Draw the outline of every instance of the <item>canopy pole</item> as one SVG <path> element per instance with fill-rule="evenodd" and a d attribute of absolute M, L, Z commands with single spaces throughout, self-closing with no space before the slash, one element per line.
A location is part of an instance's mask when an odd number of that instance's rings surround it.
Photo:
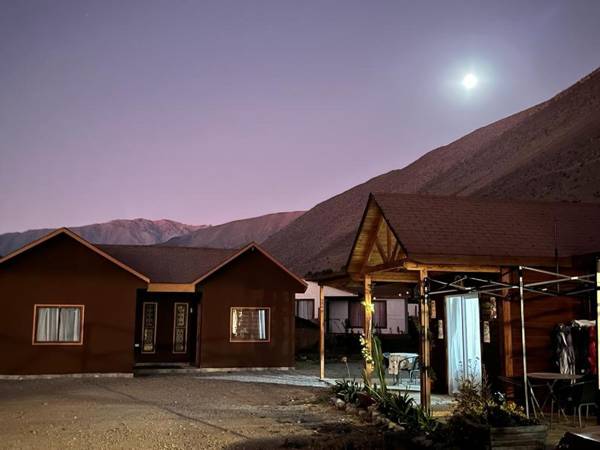
<path fill-rule="evenodd" d="M 527 368 L 526 347 L 525 325 L 524 310 L 524 292 L 523 271 L 523 267 L 519 266 L 518 272 L 519 280 L 520 309 L 521 331 L 522 356 L 523 372 L 524 393 L 525 403 L 525 410 L 527 417 L 530 417 L 529 406 L 529 389 Z"/>
<path fill-rule="evenodd" d="M 364 336 L 366 349 L 368 354 L 372 355 L 372 303 L 372 280 L 370 275 L 365 275 L 364 280 Z M 366 359 L 365 360 L 365 381 L 370 383 L 373 370 L 373 363 Z"/>
<path fill-rule="evenodd" d="M 431 408 L 431 400 L 430 365 L 430 347 L 429 324 L 429 295 L 427 285 L 426 287 L 428 273 L 426 269 L 419 270 L 420 281 L 419 285 L 420 289 L 419 304 L 420 332 L 420 356 L 421 360 L 420 381 L 420 402 L 421 406 L 425 411 L 430 412 Z"/>
<path fill-rule="evenodd" d="M 320 378 L 322 381 L 325 377 L 325 303 L 324 286 L 321 284 L 319 284 L 319 331 L 320 329 L 319 338 L 320 364 Z"/>

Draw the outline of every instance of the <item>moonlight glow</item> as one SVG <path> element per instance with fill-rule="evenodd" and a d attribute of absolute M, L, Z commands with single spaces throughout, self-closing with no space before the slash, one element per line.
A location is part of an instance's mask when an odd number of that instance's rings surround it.
<path fill-rule="evenodd" d="M 473 73 L 469 73 L 465 75 L 463 79 L 462 84 L 465 89 L 470 90 L 474 89 L 478 84 L 478 79 Z"/>

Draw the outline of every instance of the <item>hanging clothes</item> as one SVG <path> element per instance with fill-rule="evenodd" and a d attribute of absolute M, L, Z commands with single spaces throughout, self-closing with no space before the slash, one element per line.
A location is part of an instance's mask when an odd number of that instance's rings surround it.
<path fill-rule="evenodd" d="M 596 330 L 596 325 L 588 327 L 588 360 L 590 368 L 590 372 L 595 375 L 598 373 L 597 361 Z"/>
<path fill-rule="evenodd" d="M 558 367 L 561 374 L 575 374 L 576 370 L 575 361 L 576 363 L 575 353 L 573 345 L 570 326 L 563 324 L 558 324 L 554 331 L 555 355 L 555 363 Z"/>
<path fill-rule="evenodd" d="M 591 368 L 589 364 L 588 356 L 589 350 L 589 332 L 587 326 L 583 326 L 577 321 L 573 321 L 571 325 L 571 335 L 575 356 L 576 374 L 584 374 L 589 373 Z"/>

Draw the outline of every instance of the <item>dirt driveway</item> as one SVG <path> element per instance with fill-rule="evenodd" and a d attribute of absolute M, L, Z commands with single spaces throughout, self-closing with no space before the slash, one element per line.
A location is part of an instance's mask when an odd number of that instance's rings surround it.
<path fill-rule="evenodd" d="M 123 379 L 66 379 L 14 381 L 0 381 L 0 448 L 229 448 L 233 449 L 282 448 L 381 448 L 381 438 L 373 427 L 363 425 L 319 400 L 327 391 L 322 389 L 266 384 L 260 384 L 204 379 L 192 376 L 164 376 L 158 377 Z"/>

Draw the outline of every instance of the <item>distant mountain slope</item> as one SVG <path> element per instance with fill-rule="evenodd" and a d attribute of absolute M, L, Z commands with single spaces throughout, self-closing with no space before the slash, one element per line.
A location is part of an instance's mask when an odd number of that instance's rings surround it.
<path fill-rule="evenodd" d="M 251 241 L 262 243 L 270 236 L 289 224 L 302 215 L 305 211 L 294 211 L 292 212 L 283 212 L 265 215 L 247 219 L 238 220 L 215 226 L 211 226 L 197 230 L 188 234 L 173 238 L 164 244 L 176 246 L 223 248 L 238 248 L 246 244 Z"/>
<path fill-rule="evenodd" d="M 468 195 L 503 198 L 538 199 L 599 202 L 600 198 L 600 93 L 600 68 L 550 100 L 479 129 L 450 144 L 431 151 L 407 167 L 378 176 L 319 204 L 265 242 L 265 246 L 292 269 L 302 274 L 330 269 L 337 272 L 345 263 L 369 193 L 376 192 L 424 193 L 444 195 Z"/>
<path fill-rule="evenodd" d="M 140 218 L 131 220 L 115 220 L 108 222 L 69 228 L 73 231 L 92 243 L 109 244 L 154 244 L 163 242 L 173 237 L 192 232 L 206 226 L 189 225 L 165 219 L 154 221 Z M 21 232 L 0 234 L 0 254 L 5 255 L 22 246 L 52 231 L 52 229 L 38 229 Z"/>

